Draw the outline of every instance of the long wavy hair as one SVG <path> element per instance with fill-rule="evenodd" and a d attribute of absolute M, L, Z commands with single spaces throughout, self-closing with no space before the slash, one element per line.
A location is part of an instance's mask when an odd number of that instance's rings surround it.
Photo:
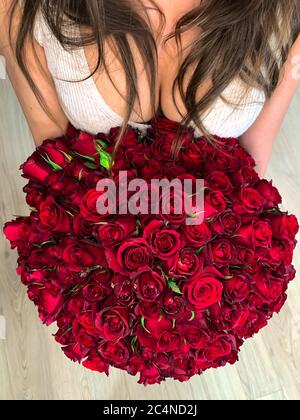
<path fill-rule="evenodd" d="M 289 50 L 300 32 L 300 0 L 199 0 L 199 4 L 179 19 L 173 32 L 164 37 L 164 43 L 175 37 L 177 49 L 182 47 L 182 34 L 191 29 L 199 30 L 197 36 L 188 47 L 188 53 L 183 61 L 173 85 L 173 99 L 178 111 L 182 117 L 182 125 L 187 126 L 192 120 L 202 132 L 207 133 L 203 123 L 203 115 L 234 79 L 239 78 L 249 89 L 254 87 L 262 90 L 268 99 L 278 84 L 282 68 L 288 57 Z M 105 40 L 112 40 L 118 57 L 125 71 L 127 83 L 127 110 L 119 137 L 119 141 L 126 129 L 136 102 L 140 103 L 139 93 L 137 87 L 137 69 L 129 40 L 129 36 L 134 40 L 144 62 L 151 92 L 155 92 L 158 58 L 156 39 L 146 8 L 142 0 L 22 0 L 23 10 L 16 46 L 16 56 L 20 67 L 42 106 L 53 119 L 45 101 L 30 76 L 26 63 L 24 52 L 25 41 L 28 36 L 33 38 L 34 23 L 39 7 L 52 32 L 64 48 L 69 49 L 94 45 L 98 46 L 98 60 L 90 78 L 101 68 L 108 72 L 104 55 Z M 90 29 L 86 34 L 82 34 L 78 37 L 68 36 L 66 29 L 66 21 L 71 25 L 81 25 Z M 177 88 L 188 112 L 182 115 L 174 97 Z M 159 9 L 154 0 L 150 0 L 152 5 L 159 15 L 161 31 L 165 23 L 164 13 Z M 210 86 L 201 98 L 197 98 L 198 88 L 210 80 Z M 194 70 L 186 88 L 184 81 L 189 68 Z M 155 98 L 152 94 L 152 109 L 155 117 Z M 19 0 L 15 0 L 11 10 L 13 14 Z"/>

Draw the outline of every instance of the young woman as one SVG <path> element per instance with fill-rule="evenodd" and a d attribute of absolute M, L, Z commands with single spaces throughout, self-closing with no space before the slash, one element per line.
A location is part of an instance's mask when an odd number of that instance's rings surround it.
<path fill-rule="evenodd" d="M 300 0 L 185 0 L 59 0 L 0 0 L 0 25 L 1 29 L 0 52 L 6 60 L 7 70 L 37 144 L 46 138 L 60 135 L 65 131 L 69 121 L 78 128 L 94 133 L 109 131 L 111 127 L 128 123 L 142 129 L 159 111 L 169 119 L 192 125 L 201 133 L 208 133 L 225 137 L 239 137 L 242 145 L 252 154 L 257 163 L 257 171 L 263 177 L 271 152 L 273 143 L 299 83 L 300 27 Z"/>

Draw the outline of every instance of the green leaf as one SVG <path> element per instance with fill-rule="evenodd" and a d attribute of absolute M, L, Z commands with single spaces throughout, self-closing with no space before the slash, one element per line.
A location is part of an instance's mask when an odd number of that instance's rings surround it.
<path fill-rule="evenodd" d="M 137 342 L 138 339 L 135 335 L 131 341 L 131 348 L 134 353 L 135 351 L 135 346 Z"/>
<path fill-rule="evenodd" d="M 174 293 L 181 294 L 182 296 L 182 293 L 179 287 L 176 282 L 172 281 L 171 280 L 168 284 L 168 285 Z"/>
<path fill-rule="evenodd" d="M 72 162 L 73 158 L 72 156 L 67 153 L 63 151 L 60 151 L 66 158 L 68 161 L 68 162 Z"/>
<path fill-rule="evenodd" d="M 233 278 L 233 276 L 225 276 L 224 278 L 225 280 L 229 280 Z"/>
<path fill-rule="evenodd" d="M 102 148 L 107 149 L 108 145 L 108 143 L 103 140 L 99 139 L 96 139 L 96 144 L 100 145 Z"/>
<path fill-rule="evenodd" d="M 145 319 L 143 316 L 141 319 L 141 324 L 144 330 L 150 334 L 151 334 L 150 331 L 146 328 L 145 323 Z"/>
<path fill-rule="evenodd" d="M 191 316 L 189 320 L 190 322 L 194 320 L 196 315 L 196 314 L 193 310 Z"/>
<path fill-rule="evenodd" d="M 59 165 L 52 161 L 48 155 L 46 154 L 47 155 L 42 155 L 43 158 L 53 169 L 59 171 L 57 170 L 62 170 L 63 168 Z"/>
<path fill-rule="evenodd" d="M 90 161 L 95 162 L 95 158 L 91 157 L 92 156 L 88 156 L 78 153 L 80 152 L 75 152 L 75 154 L 85 159 Z"/>
<path fill-rule="evenodd" d="M 112 159 L 111 155 L 103 150 L 102 149 L 99 153 L 100 157 L 100 165 L 103 167 L 108 170 L 111 168 L 112 164 Z"/>
<path fill-rule="evenodd" d="M 89 161 L 87 162 L 84 163 L 84 164 L 87 168 L 92 169 L 97 169 L 98 166 L 94 163 Z"/>

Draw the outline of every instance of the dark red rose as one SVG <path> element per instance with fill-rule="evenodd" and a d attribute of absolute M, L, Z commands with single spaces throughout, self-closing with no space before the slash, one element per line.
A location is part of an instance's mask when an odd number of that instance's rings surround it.
<path fill-rule="evenodd" d="M 140 268 L 145 266 L 149 266 L 152 260 L 151 252 L 148 244 L 145 239 L 141 238 L 135 238 L 129 240 L 125 242 L 116 250 L 110 248 L 106 250 L 106 257 L 110 268 L 114 271 L 120 273 L 131 273 L 136 271 Z"/>
<path fill-rule="evenodd" d="M 293 241 L 299 230 L 299 225 L 297 219 L 294 215 L 290 215 L 282 214 L 283 215 L 274 216 L 270 218 L 270 222 L 274 238 L 281 240 L 287 239 Z"/>
<path fill-rule="evenodd" d="M 234 174 L 233 179 L 235 184 L 239 185 L 243 185 L 253 186 L 259 181 L 259 177 L 256 171 L 251 167 L 243 166 L 245 167 L 240 168 L 240 170 Z"/>
<path fill-rule="evenodd" d="M 101 280 L 94 277 L 94 280 L 89 281 L 87 285 L 83 288 L 83 294 L 86 300 L 90 302 L 98 302 L 104 299 L 107 295 L 109 291 L 106 284 L 98 280 Z"/>
<path fill-rule="evenodd" d="M 138 270 L 134 276 L 134 280 L 136 285 L 136 290 L 138 298 L 145 301 L 155 301 L 160 297 L 163 292 L 166 285 L 165 279 L 161 275 L 147 267 L 145 267 Z"/>
<path fill-rule="evenodd" d="M 198 326 L 193 324 L 191 325 L 187 324 L 183 324 L 178 327 L 178 329 L 180 333 L 184 338 L 189 346 L 193 349 L 200 350 L 204 349 L 208 344 L 210 340 L 208 333 Z"/>
<path fill-rule="evenodd" d="M 159 161 L 155 159 L 150 159 L 152 160 L 148 160 L 140 170 L 140 173 L 141 177 L 147 181 L 151 181 L 151 180 L 162 176 L 163 171 L 163 167 L 160 161 Z"/>
<path fill-rule="evenodd" d="M 42 230 L 58 232 L 65 233 L 69 232 L 71 228 L 71 222 L 70 215 L 66 213 L 64 209 L 59 205 L 58 205 L 53 197 L 48 196 L 46 200 L 40 204 L 40 220 L 41 224 L 40 229 Z"/>
<path fill-rule="evenodd" d="M 130 354 L 129 349 L 125 342 L 126 341 L 121 340 L 117 342 L 102 342 L 99 346 L 98 350 L 103 359 L 111 364 L 111 365 L 120 367 L 121 366 L 125 366 L 128 361 L 129 357 Z"/>
<path fill-rule="evenodd" d="M 232 210 L 229 209 L 219 216 L 212 222 L 211 226 L 214 233 L 220 235 L 224 235 L 232 237 L 240 227 L 241 225 L 241 220 L 240 216 L 236 215 Z"/>
<path fill-rule="evenodd" d="M 121 243 L 126 239 L 134 234 L 137 228 L 136 221 L 134 218 L 119 218 L 111 222 L 104 222 L 99 225 L 98 232 L 98 239 L 102 242 L 104 246 L 114 246 Z"/>
<path fill-rule="evenodd" d="M 228 356 L 233 352 L 235 352 L 237 348 L 236 345 L 236 341 L 234 337 L 229 335 L 225 335 L 219 337 L 212 342 L 205 351 L 205 355 L 206 359 L 210 362 L 214 362 L 219 359 L 221 359 Z"/>
<path fill-rule="evenodd" d="M 28 295 L 31 300 L 38 306 L 39 310 L 39 314 L 40 318 L 44 324 L 49 325 L 55 322 L 59 314 L 62 309 L 63 303 L 63 298 L 61 294 L 56 295 L 52 294 L 50 290 L 46 289 L 46 287 L 42 287 L 38 285 L 33 285 L 28 288 Z"/>
<path fill-rule="evenodd" d="M 270 182 L 266 180 L 260 180 L 255 186 L 255 188 L 258 192 L 263 198 L 264 200 L 264 207 L 267 208 L 273 208 L 278 206 L 278 205 L 282 203 L 282 198 L 277 188 L 272 185 L 272 182 Z"/>
<path fill-rule="evenodd" d="M 179 296 L 177 296 L 173 293 L 169 291 L 164 295 L 163 300 L 163 308 L 166 315 L 172 319 L 176 319 L 176 318 L 180 317 L 181 314 L 184 307 L 184 300 Z"/>
<path fill-rule="evenodd" d="M 71 271 L 82 271 L 84 268 L 96 266 L 98 265 L 103 266 L 105 263 L 104 251 L 99 245 L 95 245 L 91 243 L 83 241 L 67 240 L 65 246 L 63 254 L 63 260 L 67 265 Z"/>
<path fill-rule="evenodd" d="M 129 305 L 134 301 L 135 297 L 134 282 L 128 277 L 120 275 L 115 275 L 113 279 L 112 280 L 113 287 L 114 289 L 114 293 L 120 304 Z"/>
<path fill-rule="evenodd" d="M 162 353 L 171 352 L 181 347 L 182 338 L 180 334 L 175 330 L 170 330 L 162 333 L 160 337 L 159 336 L 157 351 Z"/>
<path fill-rule="evenodd" d="M 74 151 L 81 155 L 90 157 L 96 159 L 98 158 L 98 152 L 95 146 L 97 145 L 95 138 L 90 134 L 81 132 L 74 143 L 73 142 L 72 148 Z"/>
<path fill-rule="evenodd" d="M 144 230 L 144 238 L 149 241 L 150 247 L 153 254 L 157 257 L 163 260 L 167 260 L 171 257 L 175 255 L 182 246 L 181 237 L 177 231 L 169 229 L 163 229 L 164 223 L 160 221 L 154 220 Z"/>
<path fill-rule="evenodd" d="M 26 201 L 28 205 L 32 208 L 38 208 L 43 199 L 45 190 L 45 187 L 37 182 L 30 180 L 28 184 L 25 186 L 23 190 L 26 194 Z"/>
<path fill-rule="evenodd" d="M 130 317 L 128 311 L 124 307 L 120 306 L 117 306 L 104 309 L 96 315 L 95 326 L 98 331 L 100 337 L 106 340 L 112 341 L 116 341 L 126 337 L 130 334 L 130 330 L 131 326 Z"/>
<path fill-rule="evenodd" d="M 182 185 L 178 191 L 174 191 L 165 193 L 162 195 L 161 200 L 160 217 L 171 225 L 176 226 L 183 224 L 186 220 L 187 216 L 185 209 L 185 204 L 189 198 L 182 192 Z M 181 181 L 178 180 L 179 185 L 181 185 Z"/>
<path fill-rule="evenodd" d="M 161 312 L 161 303 L 158 301 L 142 301 L 137 304 L 135 313 L 142 318 L 149 318 L 158 320 L 160 318 Z"/>
<path fill-rule="evenodd" d="M 109 364 L 101 359 L 98 354 L 97 351 L 93 350 L 95 351 L 91 351 L 87 359 L 81 363 L 83 366 L 90 370 L 95 371 L 101 373 L 105 373 L 108 377 L 109 375 Z"/>
<path fill-rule="evenodd" d="M 246 278 L 244 278 L 241 276 L 233 276 L 232 278 L 224 283 L 226 300 L 232 303 L 238 303 L 242 302 L 247 298 L 250 293 L 251 290 Z"/>
<path fill-rule="evenodd" d="M 200 139 L 196 142 L 191 142 L 187 144 L 185 144 L 183 148 L 182 147 L 181 158 L 185 165 L 189 168 L 194 168 L 199 170 L 200 166 L 204 163 L 207 157 L 207 151 L 205 147 L 205 142 Z"/>
<path fill-rule="evenodd" d="M 212 240 L 212 233 L 207 223 L 205 222 L 204 222 L 198 225 L 187 225 L 183 227 L 183 231 L 186 241 L 186 243 L 190 246 L 199 248 L 205 245 Z"/>
<path fill-rule="evenodd" d="M 209 219 L 212 218 L 221 214 L 226 210 L 227 206 L 226 200 L 224 194 L 220 191 L 210 191 L 209 193 L 205 195 L 204 208 L 205 215 L 205 219 Z"/>
<path fill-rule="evenodd" d="M 154 365 L 150 366 L 152 367 L 144 367 L 142 371 L 141 370 L 140 381 L 139 379 L 138 383 L 144 385 L 149 385 L 160 384 L 161 382 L 161 375 L 159 369 Z"/>
<path fill-rule="evenodd" d="M 191 305 L 197 309 L 203 311 L 207 309 L 211 306 L 221 301 L 223 289 L 223 285 L 221 281 L 225 277 L 213 267 L 208 267 L 201 273 L 195 275 L 189 282 L 184 284 L 183 291 L 186 298 Z"/>
<path fill-rule="evenodd" d="M 215 190 L 220 191 L 225 194 L 228 194 L 232 192 L 233 188 L 233 187 L 227 175 L 222 172 L 218 171 L 216 171 L 212 173 L 206 178 L 206 184 L 211 190 Z"/>

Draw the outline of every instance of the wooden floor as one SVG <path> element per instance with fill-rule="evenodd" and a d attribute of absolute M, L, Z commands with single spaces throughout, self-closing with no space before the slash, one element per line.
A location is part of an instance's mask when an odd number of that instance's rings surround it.
<path fill-rule="evenodd" d="M 153 399 L 230 400 L 294 400 L 300 398 L 300 244 L 296 252 L 295 263 L 298 273 L 298 280 L 291 285 L 287 304 L 281 314 L 273 319 L 268 328 L 245 345 L 240 356 L 240 361 L 237 365 L 210 372 L 185 384 L 176 383 L 169 381 L 160 386 L 146 388 L 136 384 L 136 379 L 114 370 L 109 379 L 96 373 L 92 373 L 66 359 L 50 334 L 55 331 L 41 325 L 34 307 L 27 299 L 25 290 L 15 273 L 16 253 L 9 250 L 8 244 L 1 235 L 0 249 L 0 399 L 37 399 L 42 400 L 65 399 L 80 400 L 111 399 L 138 399 L 149 400 Z M 8 81 L 0 81 L 0 211 L 1 225 L 15 215 L 27 214 L 22 188 L 23 182 L 18 171 L 19 166 L 33 150 L 33 142 L 17 102 Z M 271 166 L 267 178 L 272 178 L 284 197 L 284 206 L 300 217 L 300 94 L 297 95 L 288 115 L 275 148 Z M 4 328 L 6 320 L 6 340 Z"/>

